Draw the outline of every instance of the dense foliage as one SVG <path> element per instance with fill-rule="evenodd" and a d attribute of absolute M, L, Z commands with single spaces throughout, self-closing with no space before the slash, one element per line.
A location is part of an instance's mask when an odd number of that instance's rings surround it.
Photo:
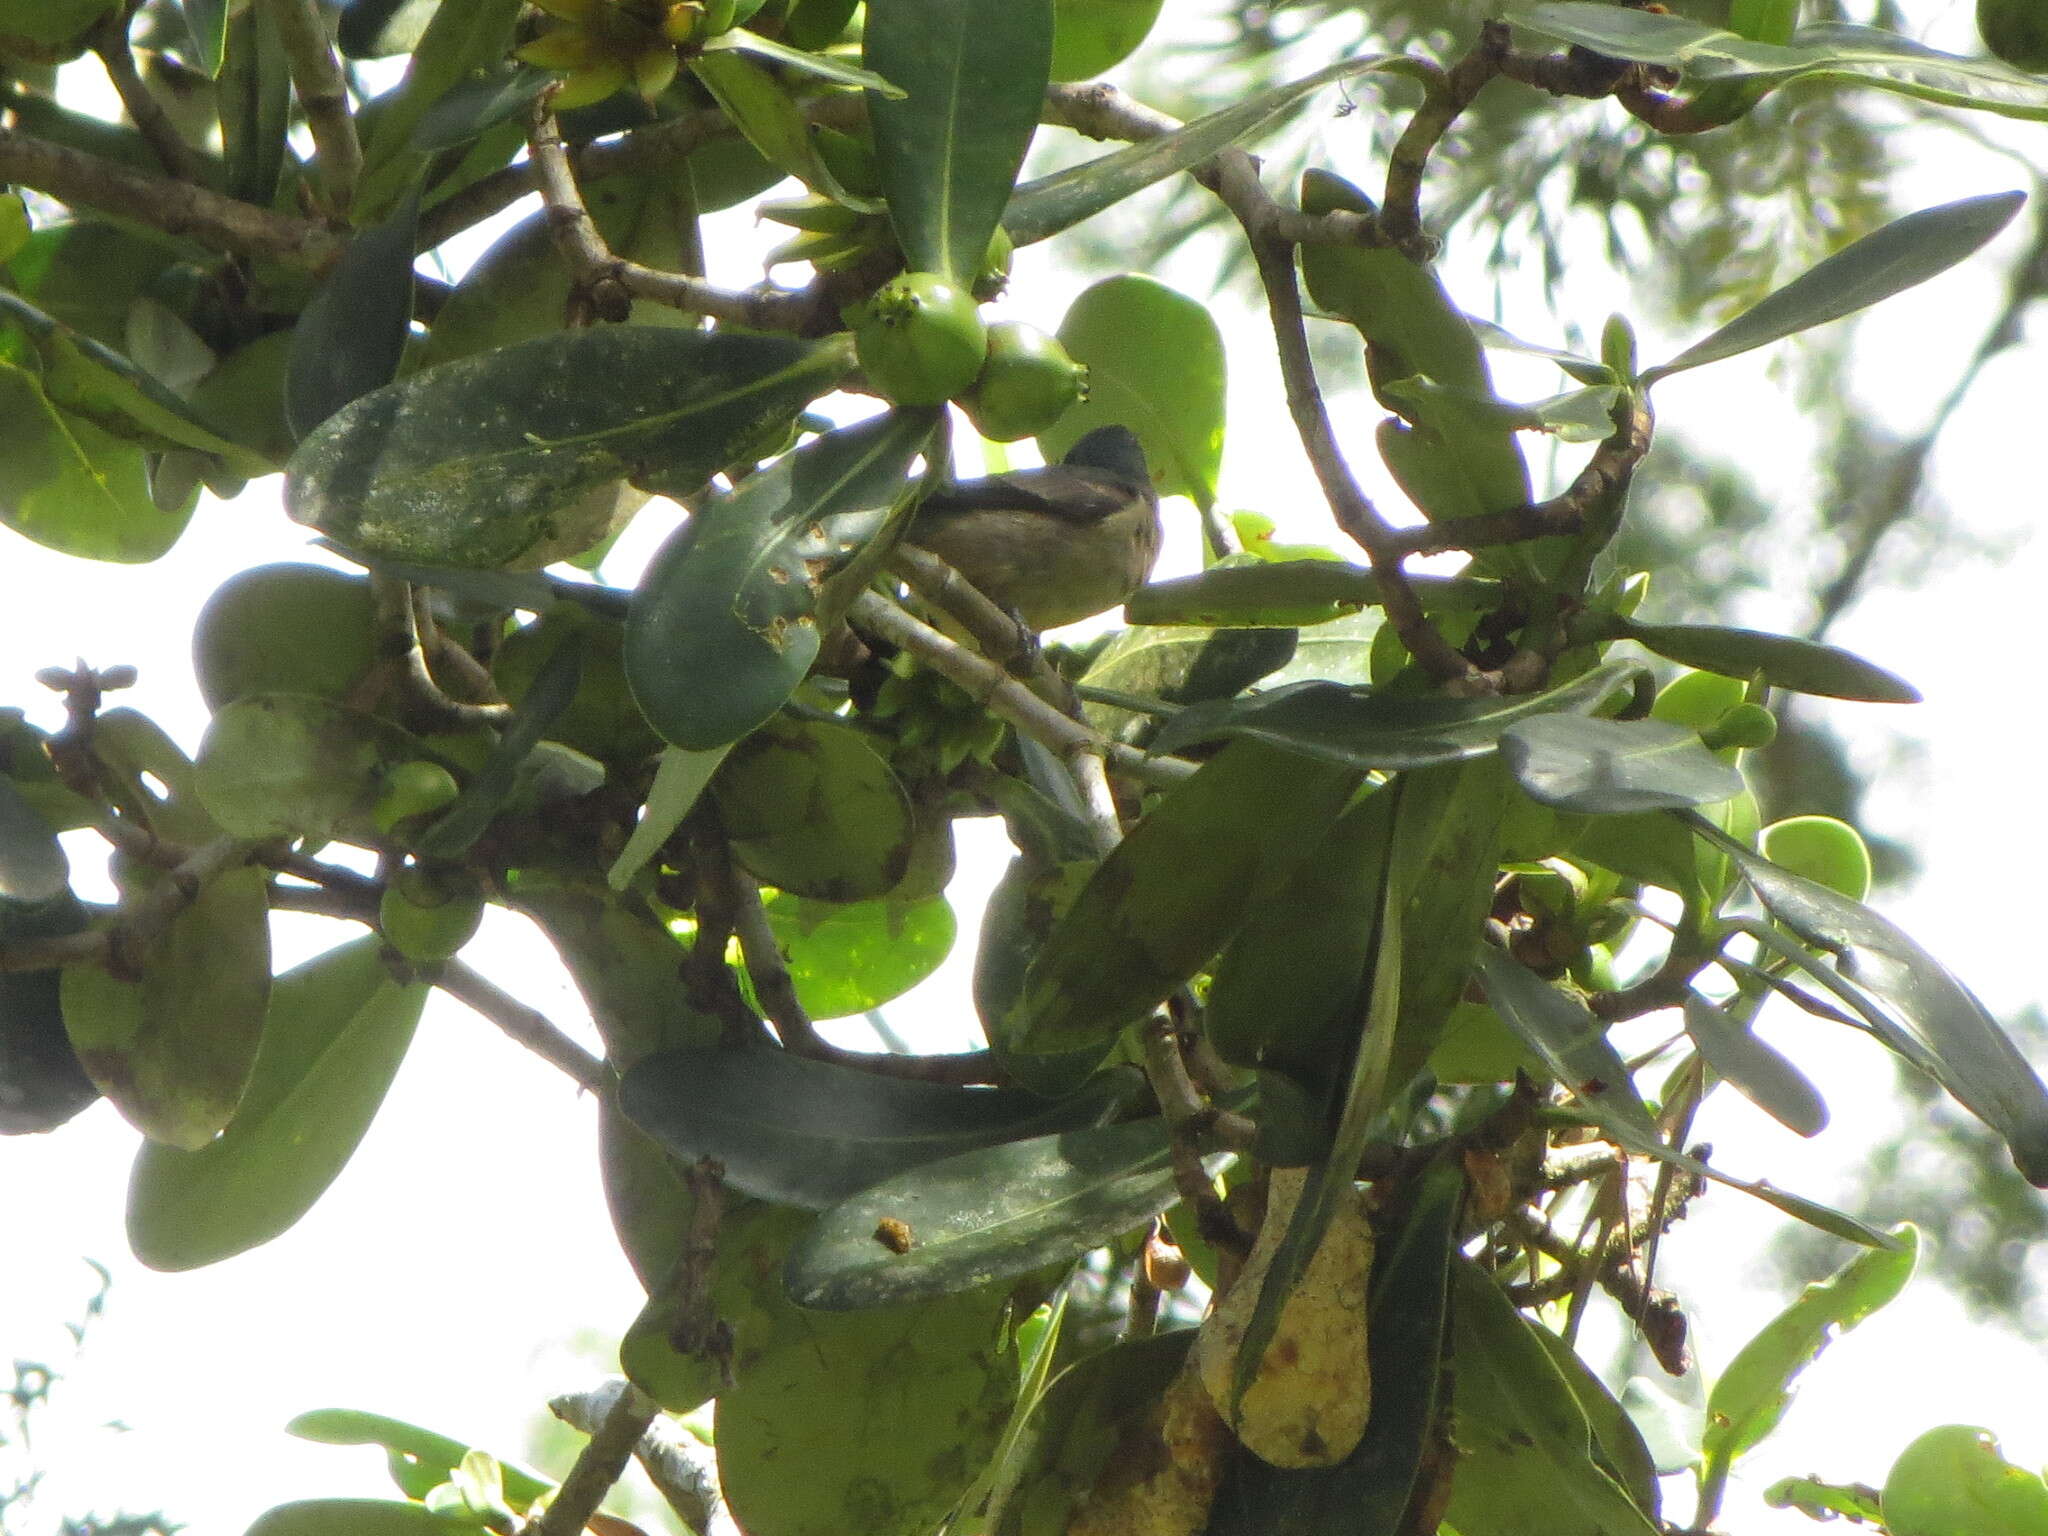
<path fill-rule="evenodd" d="M 1752 118 L 1879 93 L 1914 112 L 2048 118 L 2031 0 L 1984 0 L 1982 59 L 1778 0 L 1738 0 L 1711 20 L 1588 0 L 1380 15 L 1359 48 L 1330 45 L 1350 6 L 1240 11 L 1210 99 L 1175 117 L 1139 98 L 1187 48 L 1156 0 L 355 0 L 0 0 L 0 521 L 81 561 L 151 562 L 175 544 L 198 502 L 282 472 L 284 509 L 351 565 L 253 567 L 213 594 L 191 643 L 212 721 L 195 758 L 118 698 L 129 669 L 51 668 L 62 728 L 0 710 L 0 1131 L 51 1132 L 104 1095 L 142 1134 L 127 1204 L 134 1253 L 165 1271 L 208 1266 L 277 1237 L 319 1200 L 375 1117 L 431 987 L 458 997 L 601 1099 L 603 1199 L 648 1299 L 620 1349 L 625 1384 L 575 1407 L 589 1446 L 560 1486 L 441 1435 L 361 1410 L 308 1412 L 299 1434 L 388 1447 L 398 1498 L 281 1505 L 259 1533 L 629 1530 L 596 1508 L 635 1451 L 681 1521 L 701 1530 L 721 1499 L 751 1536 L 948 1532 L 1627 1536 L 1712 1528 L 1733 1466 L 1769 1435 L 1813 1355 L 1906 1283 L 1919 1239 L 1717 1167 L 1689 1132 L 1708 1094 L 1733 1090 L 1808 1137 L 1827 1124 L 1823 1089 L 1751 1029 L 1766 1005 L 1874 1037 L 1997 1137 L 2026 1181 L 2048 1187 L 2048 1089 L 1969 989 L 1869 904 L 1871 852 L 1844 820 L 1761 811 L 1743 762 L 1772 748 L 1788 696 L 1908 703 L 1910 683 L 1820 639 L 1739 628 L 1631 494 L 1658 437 L 1657 383 L 1798 336 L 1974 260 L 2026 201 L 2002 191 L 1885 218 L 1866 128 L 1844 117 L 1764 170 L 1723 148 Z M 1657 1243 L 1716 1180 L 1827 1236 L 1838 1264 L 1727 1364 L 1691 1425 L 1639 1381 L 1618 1398 L 1573 1347 L 1588 1305 L 1614 1305 L 1673 1376 L 1689 1371 L 1684 1307 L 1654 1283 Z M 1209 305 L 1106 251 L 1091 221 L 1168 182 L 1228 236 L 1222 278 L 1262 303 L 1288 409 L 1328 507 L 1327 548 L 1217 506 L 1227 346 Z M 1440 238 L 1491 229 L 1494 268 L 1536 251 L 1554 304 L 1582 208 L 1668 257 L 1665 298 L 1705 334 L 1652 364 L 1623 315 L 1484 319 L 1445 283 Z M 1774 1498 L 1916 1536 L 2048 1533 L 2048 1489 L 1973 1428 L 1942 1426 L 1871 1487 L 1788 1480 Z M 1016 850 L 979 930 L 974 994 L 987 1047 L 957 1056 L 847 1050 L 815 1023 L 870 1014 L 929 975 L 952 943 L 953 822 L 994 814 Z M 488 903 L 537 922 L 582 987 L 605 1048 L 598 1058 L 459 955 Z M 1016 251 L 1050 240 L 1101 270 L 1051 337 L 994 312 Z M 1275 175 L 1246 149 L 1338 98 L 1374 119 L 1375 161 Z M 755 287 L 712 282 L 704 218 L 743 205 L 789 231 Z M 631 589 L 604 579 L 611 539 L 654 496 L 688 513 Z M 1208 557 L 1200 574 L 1146 585 L 1160 496 L 1194 504 Z M 310 911 L 367 929 L 274 976 L 269 921 Z M 450 286 L 420 257 L 538 192 L 540 200 Z M 111 846 L 118 904 L 79 901 L 58 835 L 88 828 Z M 94 54 L 126 111 L 102 121 L 58 90 L 57 66 Z M 1554 364 L 1558 392 L 1530 402 L 1496 392 L 1491 353 Z M 1086 647 L 1041 646 L 1031 632 L 1123 602 L 1126 627 Z M 1030 437 L 1049 467 L 963 480 L 954 459 L 978 434 L 985 464 Z M 1367 428 L 1407 509 L 1382 512 L 1345 458 Z M 1576 99 L 1577 181 L 1557 214 L 1555 116 Z M 1547 437 L 1571 468 L 1540 485 L 1527 450 Z M 1642 615 L 1651 570 L 1689 620 Z M 1665 1476 L 1690 1472 L 1694 1507 L 1668 1514 Z M 716 1403 L 702 1442 L 669 1421 Z M 1066 168 L 1019 178 L 1048 143 Z"/>

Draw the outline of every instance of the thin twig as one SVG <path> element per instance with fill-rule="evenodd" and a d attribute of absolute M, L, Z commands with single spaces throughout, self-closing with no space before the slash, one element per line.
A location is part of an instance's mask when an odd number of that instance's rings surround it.
<path fill-rule="evenodd" d="M 502 1030 L 510 1038 L 558 1068 L 589 1092 L 603 1093 L 612 1077 L 607 1064 L 580 1046 L 541 1012 L 527 1005 L 463 962 L 452 959 L 442 962 L 432 974 L 432 982 Z"/>
<path fill-rule="evenodd" d="M 138 74 L 128 40 L 130 7 L 124 4 L 107 13 L 91 31 L 90 46 L 101 61 L 129 117 L 165 171 L 178 182 L 193 183 L 204 180 L 199 157 L 179 132 L 168 113 Z"/>
<path fill-rule="evenodd" d="M 59 937 L 22 939 L 0 944 L 0 973 L 52 969 L 68 965 L 87 964 L 103 967 L 117 975 L 135 974 L 151 944 L 199 897 L 208 882 L 228 870 L 251 861 L 256 850 L 248 843 L 224 835 L 191 852 L 167 872 L 161 883 L 120 904 L 110 924 Z"/>
<path fill-rule="evenodd" d="M 313 0 L 267 0 L 314 143 L 317 163 L 324 181 L 328 211 L 338 216 L 347 214 L 364 161 L 345 79 Z"/>
<path fill-rule="evenodd" d="M 662 1416 L 657 1417 L 634 1448 L 634 1454 L 653 1487 L 695 1536 L 706 1536 L 721 1504 L 714 1450 Z M 549 1411 L 572 1428 L 585 1435 L 594 1434 L 629 1385 L 624 1379 L 616 1379 L 588 1392 L 565 1394 L 548 1400 Z"/>
<path fill-rule="evenodd" d="M 370 577 L 380 654 L 401 684 L 408 708 L 418 714 L 427 728 L 440 731 L 460 731 L 480 727 L 501 728 L 513 715 L 512 707 L 503 703 L 465 703 L 450 697 L 440 686 L 429 668 L 411 583 L 374 571 Z"/>
<path fill-rule="evenodd" d="M 955 621 L 975 640 L 984 654 L 1014 676 L 1026 679 L 1041 698 L 1072 715 L 1073 686 L 1052 666 L 1031 631 L 974 586 L 942 558 L 916 546 L 900 543 L 890 556 L 890 567 L 920 598 Z"/>
<path fill-rule="evenodd" d="M 628 1382 L 584 1448 L 544 1514 L 524 1526 L 520 1536 L 579 1536 L 620 1476 L 660 1410 L 656 1401 Z"/>
<path fill-rule="evenodd" d="M 1509 29 L 1503 22 L 1484 22 L 1478 42 L 1451 70 L 1427 75 L 1425 100 L 1404 129 L 1390 154 L 1380 221 L 1382 229 L 1404 253 L 1419 261 L 1434 254 L 1420 218 L 1420 191 L 1429 160 L 1449 128 L 1500 70 L 1501 59 L 1509 51 Z"/>
<path fill-rule="evenodd" d="M 1169 787 L 1191 775 L 1199 765 L 1181 758 L 1150 754 L 1121 743 L 1106 740 L 1086 726 L 1062 714 L 987 659 L 967 649 L 878 594 L 864 591 L 851 603 L 848 616 L 858 627 L 914 655 L 963 688 L 985 707 L 1064 759 L 1077 751 L 1100 753 L 1116 773 L 1156 787 Z"/>

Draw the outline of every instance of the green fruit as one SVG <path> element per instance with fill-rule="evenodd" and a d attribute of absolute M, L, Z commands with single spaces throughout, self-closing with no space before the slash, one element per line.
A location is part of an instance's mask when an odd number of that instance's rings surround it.
<path fill-rule="evenodd" d="M 455 800 L 460 792 L 458 783 L 444 766 L 421 758 L 397 764 L 385 775 L 383 791 L 372 810 L 373 822 L 381 832 L 389 833 L 401 822 L 440 810 Z"/>
<path fill-rule="evenodd" d="M 988 335 L 972 296 L 942 276 L 912 272 L 892 280 L 847 316 L 854 329 L 857 359 L 871 384 L 895 403 L 907 406 L 935 406 L 967 391 L 981 373 L 988 349 Z"/>
<path fill-rule="evenodd" d="M 2029 72 L 2048 72 L 2048 5 L 2041 0 L 1976 0 L 1976 19 L 1979 32 L 1988 51 L 2003 62 Z"/>
<path fill-rule="evenodd" d="M 282 563 L 253 567 L 235 575 L 214 592 L 200 612 L 194 628 L 193 659 L 199 687 L 209 708 L 217 712 L 232 700 L 263 693 L 297 693 L 337 700 L 344 698 L 375 661 L 372 601 L 367 580 L 312 565 Z"/>
<path fill-rule="evenodd" d="M 1966 1425 L 1945 1425 L 1925 1432 L 1902 1452 L 1887 1476 L 1882 1496 L 1885 1525 L 1894 1536 L 2039 1536 L 2048 1529 L 2048 1488 L 2039 1476 L 2003 1460 L 1996 1437 L 1986 1430 Z"/>
<path fill-rule="evenodd" d="M 1051 428 L 1069 407 L 1087 398 L 1088 369 L 1071 358 L 1055 338 L 1029 325 L 1006 320 L 988 328 L 988 358 L 977 381 L 962 403 L 980 435 L 993 441 L 1008 442 L 1036 435 Z"/>
<path fill-rule="evenodd" d="M 1760 847 L 1765 856 L 1782 867 L 1855 900 L 1862 901 L 1872 881 L 1872 865 L 1868 847 L 1855 828 L 1832 817 L 1811 815 L 1791 818 L 1774 823 L 1761 834 Z"/>
<path fill-rule="evenodd" d="M 387 942 L 405 959 L 422 964 L 438 963 L 455 955 L 478 930 L 484 905 L 481 887 L 475 877 L 459 867 L 407 865 L 389 879 L 379 905 L 379 928 Z"/>
<path fill-rule="evenodd" d="M 1711 729 L 1744 700 L 1745 684 L 1740 680 L 1710 672 L 1696 671 L 1682 674 L 1658 693 L 1650 711 L 1653 718 L 1683 725 L 1703 734 Z"/>

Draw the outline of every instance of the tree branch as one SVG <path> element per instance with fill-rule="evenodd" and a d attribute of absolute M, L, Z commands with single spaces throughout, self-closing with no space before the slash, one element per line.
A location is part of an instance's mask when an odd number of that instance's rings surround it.
<path fill-rule="evenodd" d="M 98 965 L 118 975 L 134 974 L 149 947 L 202 892 L 207 882 L 230 869 L 253 861 L 256 849 L 250 844 L 224 835 L 187 854 L 167 872 L 162 884 L 133 899 L 124 900 L 109 925 L 59 937 L 16 940 L 0 945 L 0 973 L 51 969 L 74 964 Z"/>
<path fill-rule="evenodd" d="M 363 159 L 345 79 L 313 0 L 267 0 L 313 140 L 330 213 L 344 216 L 352 201 Z"/>
<path fill-rule="evenodd" d="M 522 1536 L 579 1536 L 618 1479 L 660 1411 L 656 1401 L 638 1388 L 627 1382 L 579 1456 L 545 1513 L 522 1528 Z"/>
<path fill-rule="evenodd" d="M 501 1029 L 510 1038 L 549 1062 L 590 1092 L 603 1094 L 612 1079 L 607 1063 L 584 1049 L 539 1011 L 519 1001 L 482 974 L 456 959 L 443 961 L 431 974 L 431 982 Z"/>
<path fill-rule="evenodd" d="M 130 6 L 124 4 L 106 13 L 92 30 L 89 44 L 101 62 L 128 115 L 164 170 L 179 182 L 195 183 L 204 179 L 199 157 L 179 132 L 165 109 L 138 74 L 128 40 Z"/>
<path fill-rule="evenodd" d="M 1427 76 L 1425 101 L 1410 119 L 1390 154 L 1380 221 L 1382 229 L 1410 258 L 1423 261 L 1434 254 L 1420 216 L 1420 191 L 1429 160 L 1447 130 L 1470 105 L 1481 89 L 1500 72 L 1502 60 L 1509 50 L 1509 29 L 1503 22 L 1484 22 L 1478 43 L 1449 71 Z"/>

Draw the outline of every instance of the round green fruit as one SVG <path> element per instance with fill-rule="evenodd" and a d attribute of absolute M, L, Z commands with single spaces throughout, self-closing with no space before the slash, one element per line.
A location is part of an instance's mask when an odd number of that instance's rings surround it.
<path fill-rule="evenodd" d="M 214 592 L 200 612 L 194 628 L 193 659 L 199 687 L 210 709 L 216 712 L 235 699 L 263 693 L 298 693 L 340 700 L 374 662 L 373 604 L 367 580 L 312 565 L 279 562 L 238 572 Z"/>
<path fill-rule="evenodd" d="M 1776 864 L 1854 900 L 1862 901 L 1872 881 L 1872 863 L 1867 845 L 1854 827 L 1829 816 L 1809 815 L 1780 820 L 1764 830 L 1759 841 L 1762 853 Z"/>
<path fill-rule="evenodd" d="M 458 783 L 445 767 L 424 758 L 395 764 L 385 776 L 383 790 L 373 808 L 373 822 L 381 832 L 390 833 L 402 822 L 440 810 L 454 801 L 460 792 Z"/>
<path fill-rule="evenodd" d="M 2002 61 L 2019 69 L 2037 73 L 2048 72 L 2048 6 L 2041 0 L 1977 0 L 1975 13 L 1979 33 L 1988 51 Z"/>
<path fill-rule="evenodd" d="M 434 964 L 453 957 L 478 930 L 484 905 L 481 886 L 469 872 L 457 868 L 408 865 L 391 876 L 380 901 L 378 926 L 386 941 L 403 957 L 418 964 Z"/>
<path fill-rule="evenodd" d="M 987 359 L 980 375 L 962 403 L 980 435 L 993 441 L 1011 442 L 1049 430 L 1070 407 L 1087 397 L 1088 368 L 1075 362 L 1055 338 L 1031 326 L 1010 320 L 989 327 Z"/>
<path fill-rule="evenodd" d="M 858 362 L 873 386 L 895 403 L 907 406 L 935 406 L 966 392 L 981 372 L 988 352 L 988 334 L 972 296 L 943 277 L 928 273 L 910 273 L 892 280 L 850 313 Z"/>
<path fill-rule="evenodd" d="M 1881 1497 L 1885 1524 L 1894 1536 L 2035 1536 L 2048 1527 L 2048 1488 L 2040 1477 L 2003 1459 L 1997 1438 L 1985 1429 L 1963 1425 L 1944 1425 L 1923 1433 L 1902 1452 L 1888 1474 Z"/>
<path fill-rule="evenodd" d="M 1714 727 L 1731 710 L 1743 702 L 1746 689 L 1742 681 L 1711 672 L 1695 671 L 1682 674 L 1659 692 L 1651 710 L 1652 717 L 1686 726 L 1703 734 Z"/>

